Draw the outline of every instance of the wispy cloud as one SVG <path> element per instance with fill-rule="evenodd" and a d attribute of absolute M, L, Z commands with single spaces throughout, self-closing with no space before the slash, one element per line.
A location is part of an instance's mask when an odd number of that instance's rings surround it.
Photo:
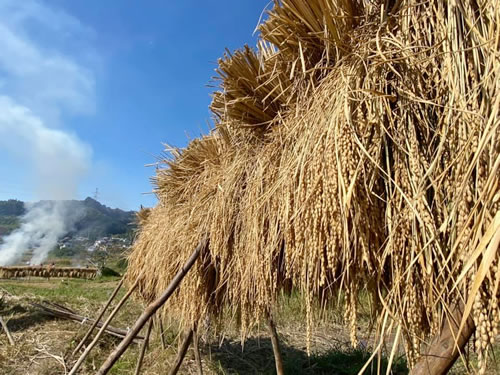
<path fill-rule="evenodd" d="M 82 48 L 86 40 L 93 37 L 93 32 L 72 16 L 34 0 L 1 0 L 0 5 L 0 44 L 2 48 L 0 52 L 0 152 L 7 153 L 30 163 L 32 175 L 30 180 L 35 181 L 33 188 L 38 198 L 67 199 L 75 195 L 79 183 L 90 163 L 90 147 L 82 142 L 71 130 L 65 121 L 69 115 L 94 112 L 95 106 L 95 79 L 91 67 L 81 63 L 89 60 L 84 57 L 92 54 L 90 48 Z"/>
<path fill-rule="evenodd" d="M 80 44 L 93 35 L 90 29 L 83 26 L 73 17 L 61 11 L 56 11 L 36 1 L 30 0 L 3 0 L 0 6 L 0 44 L 2 48 L 0 55 L 0 92 L 8 95 L 49 121 L 56 121 L 60 113 L 66 111 L 70 113 L 86 113 L 94 111 L 94 101 L 95 79 L 91 69 L 78 62 L 83 55 Z"/>

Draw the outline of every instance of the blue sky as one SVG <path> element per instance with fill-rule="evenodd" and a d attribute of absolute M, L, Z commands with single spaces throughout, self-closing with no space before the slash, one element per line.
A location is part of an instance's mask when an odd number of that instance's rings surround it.
<path fill-rule="evenodd" d="M 251 0 L 227 1 L 161 0 L 39 0 L 0 0 L 0 145 L 0 199 L 16 198 L 22 200 L 84 198 L 98 188 L 100 200 L 107 205 L 128 209 L 154 205 L 156 199 L 150 194 L 143 194 L 151 191 L 150 177 L 154 174 L 154 168 L 144 166 L 155 162 L 162 149 L 162 143 L 183 147 L 189 139 L 206 132 L 211 118 L 208 108 L 211 88 L 207 87 L 213 77 L 217 59 L 222 56 L 225 48 L 233 50 L 246 44 L 255 45 L 256 37 L 253 32 L 265 7 L 270 5 L 269 1 Z"/>

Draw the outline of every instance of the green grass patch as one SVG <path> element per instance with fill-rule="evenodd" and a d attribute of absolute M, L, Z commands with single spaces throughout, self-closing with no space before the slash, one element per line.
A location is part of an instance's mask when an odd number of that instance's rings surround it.
<path fill-rule="evenodd" d="M 90 287 L 96 283 L 103 283 L 117 278 L 108 278 L 110 279 L 95 280 L 91 281 L 87 280 L 71 279 L 58 279 L 51 281 L 40 279 L 25 281 L 20 282 L 16 280 L 0 282 L 0 287 L 11 294 L 21 296 L 23 295 L 36 297 L 59 303 L 67 303 L 73 305 L 85 305 L 89 300 L 93 303 L 101 303 L 108 299 L 110 292 L 114 287 L 114 285 L 101 285 L 98 287 Z"/>

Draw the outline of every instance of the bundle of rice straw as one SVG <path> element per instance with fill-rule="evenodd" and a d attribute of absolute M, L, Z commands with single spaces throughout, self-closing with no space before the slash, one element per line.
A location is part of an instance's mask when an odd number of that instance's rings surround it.
<path fill-rule="evenodd" d="M 149 301 L 161 293 L 204 235 L 208 236 L 208 246 L 165 310 L 191 324 L 207 316 L 217 319 L 222 308 L 230 310 L 240 320 L 242 337 L 276 304 L 278 292 L 291 286 L 301 291 L 306 305 L 309 337 L 312 324 L 312 306 L 342 294 L 352 341 L 356 344 L 357 295 L 364 288 L 373 293 L 374 314 L 400 325 L 410 366 L 416 363 L 423 340 L 435 334 L 453 305 L 462 302 L 467 316 L 471 313 L 478 331 L 476 349 L 484 372 L 487 348 L 497 334 L 499 322 L 500 160 L 500 7 L 498 1 L 390 0 L 385 2 L 362 0 L 278 0 L 260 27 L 260 40 L 256 51 L 247 47 L 221 58 L 217 71 L 221 89 L 213 96 L 214 129 L 209 135 L 193 140 L 185 150 L 173 150 L 154 180 L 159 204 L 144 216 L 130 261 L 129 279 L 141 277 L 140 294 Z"/>

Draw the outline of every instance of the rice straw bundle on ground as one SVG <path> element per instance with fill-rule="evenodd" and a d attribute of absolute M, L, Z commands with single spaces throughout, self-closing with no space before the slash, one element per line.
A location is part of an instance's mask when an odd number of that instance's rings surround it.
<path fill-rule="evenodd" d="M 423 341 L 436 334 L 455 306 L 464 305 L 464 319 L 471 313 L 478 331 L 476 347 L 484 371 L 487 347 L 495 338 L 499 324 L 500 158 L 500 5 L 496 0 L 452 2 L 437 0 L 421 3 L 414 0 L 381 2 L 312 0 L 285 0 L 277 2 L 260 28 L 261 38 L 257 51 L 247 48 L 225 56 L 219 63 L 220 87 L 211 104 L 217 123 L 211 134 L 191 142 L 185 150 L 175 151 L 155 179 L 159 204 L 145 216 L 130 261 L 129 279 L 134 280 L 141 275 L 140 294 L 149 301 L 161 293 L 201 239 L 208 235 L 208 244 L 195 266 L 166 308 L 166 313 L 179 315 L 188 326 L 209 315 L 216 319 L 224 306 L 240 318 L 242 336 L 274 307 L 278 291 L 292 286 L 303 292 L 310 330 L 314 300 L 322 304 L 341 292 L 354 345 L 358 291 L 368 288 L 382 317 L 391 317 L 403 333 L 410 366 L 417 362 Z"/>

